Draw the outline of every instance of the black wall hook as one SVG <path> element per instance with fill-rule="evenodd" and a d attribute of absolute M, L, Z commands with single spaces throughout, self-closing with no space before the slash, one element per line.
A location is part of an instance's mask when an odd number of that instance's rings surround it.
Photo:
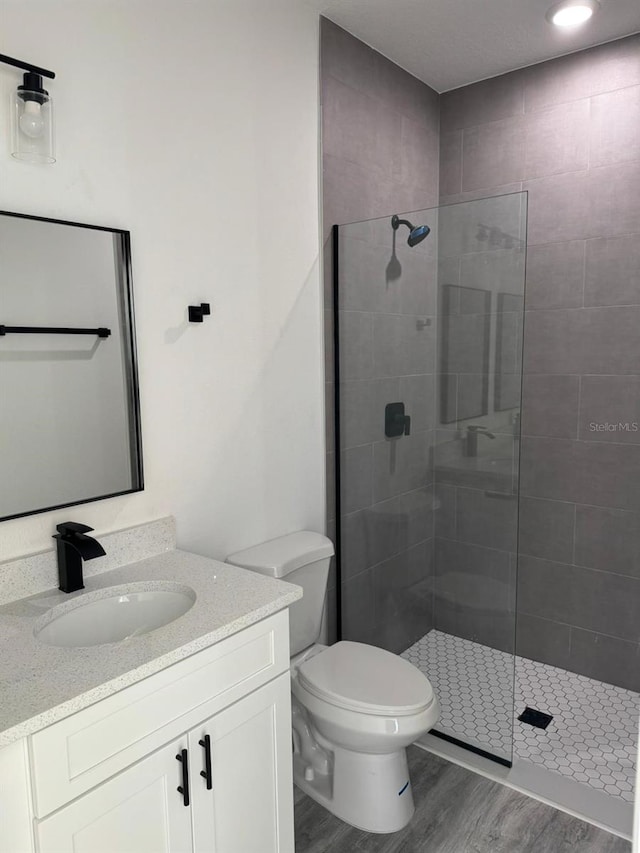
<path fill-rule="evenodd" d="M 198 306 L 194 306 L 192 305 L 188 306 L 188 316 L 189 322 L 196 323 L 202 323 L 204 316 L 210 315 L 211 312 L 209 303 L 202 303 Z"/>

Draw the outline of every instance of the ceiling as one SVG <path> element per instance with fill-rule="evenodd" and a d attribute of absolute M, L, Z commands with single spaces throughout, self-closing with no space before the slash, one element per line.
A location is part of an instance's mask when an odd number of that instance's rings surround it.
<path fill-rule="evenodd" d="M 545 13 L 554 0 L 301 0 L 383 54 L 440 93 L 451 89 L 640 31 L 640 0 L 601 0 L 601 9 L 585 24 L 570 31 L 551 26 L 545 19 Z"/>

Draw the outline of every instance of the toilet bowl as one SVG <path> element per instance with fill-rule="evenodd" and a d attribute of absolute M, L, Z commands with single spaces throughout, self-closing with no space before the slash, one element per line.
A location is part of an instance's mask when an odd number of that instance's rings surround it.
<path fill-rule="evenodd" d="M 405 748 L 431 729 L 439 718 L 439 704 L 429 681 L 413 664 L 381 648 L 345 640 L 328 647 L 317 643 L 333 546 L 329 540 L 319 534 L 301 531 L 228 556 L 228 562 L 302 585 L 304 596 L 290 610 L 293 766 L 296 785 L 342 820 L 368 832 L 389 833 L 403 828 L 413 816 L 414 806 Z"/>
<path fill-rule="evenodd" d="M 439 716 L 439 705 L 428 680 L 417 668 L 397 656 L 375 647 L 343 640 L 329 648 L 314 646 L 314 653 L 303 661 L 292 665 L 291 681 L 294 707 L 297 703 L 301 710 L 294 712 L 294 730 L 298 729 L 298 720 L 308 722 L 318 744 L 325 752 L 328 761 L 319 763 L 308 759 L 300 745 L 294 751 L 294 778 L 299 787 L 348 823 L 370 832 L 390 833 L 403 828 L 413 816 L 414 806 L 405 748 L 432 728 Z"/>

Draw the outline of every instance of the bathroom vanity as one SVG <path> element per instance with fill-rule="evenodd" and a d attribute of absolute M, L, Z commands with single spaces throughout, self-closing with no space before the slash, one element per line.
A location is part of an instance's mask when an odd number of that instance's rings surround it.
<path fill-rule="evenodd" d="M 0 639 L 4 652 L 0 670 L 0 853 L 89 853 L 127 851 L 134 853 L 294 853 L 288 617 L 287 608 L 302 595 L 298 587 L 192 554 L 173 550 L 86 579 L 86 590 L 71 597 L 52 590 L 0 606 Z M 81 647 L 49 645 L 34 635 L 48 620 L 52 604 L 68 611 L 112 596 L 114 586 L 125 601 L 127 584 L 132 591 L 189 587 L 196 598 L 189 611 L 157 630 L 113 643 Z"/>

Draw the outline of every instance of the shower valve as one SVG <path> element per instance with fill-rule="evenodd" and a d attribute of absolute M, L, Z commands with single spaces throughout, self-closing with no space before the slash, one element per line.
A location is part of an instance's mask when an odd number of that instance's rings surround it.
<path fill-rule="evenodd" d="M 386 437 L 391 438 L 410 435 L 410 429 L 411 419 L 409 415 L 405 414 L 405 406 L 403 402 L 388 403 L 385 408 L 385 433 Z"/>

